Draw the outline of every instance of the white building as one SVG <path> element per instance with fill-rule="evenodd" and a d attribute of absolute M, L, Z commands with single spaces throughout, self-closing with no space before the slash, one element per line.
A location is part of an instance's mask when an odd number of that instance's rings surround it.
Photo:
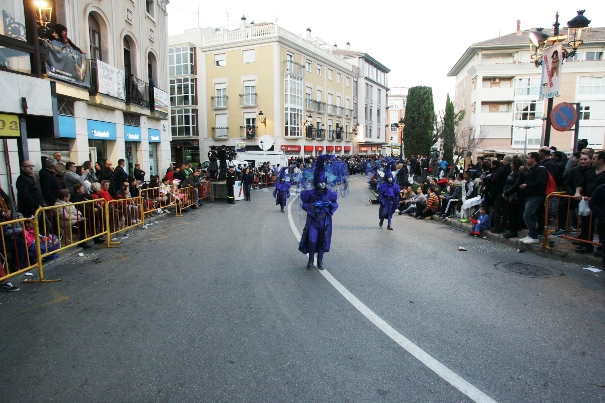
<path fill-rule="evenodd" d="M 522 152 L 527 143 L 527 150 L 537 150 L 540 146 L 545 124 L 541 118 L 546 116 L 546 100 L 539 100 L 541 69 L 535 67 L 530 50 L 529 33 L 535 29 L 522 31 L 518 28 L 517 32 L 471 45 L 447 74 L 456 78 L 456 89 L 454 101 L 456 111 L 466 110 L 466 115 L 462 125 L 476 137 L 481 138 L 476 152 L 480 154 L 489 152 L 512 153 Z M 561 102 L 581 103 L 579 139 L 587 139 L 591 148 L 602 149 L 605 135 L 605 62 L 602 57 L 605 50 L 605 28 L 592 28 L 590 35 L 573 59 L 566 60 L 562 66 L 562 80 L 560 96 L 554 99 L 555 106 Z M 550 144 L 563 151 L 571 151 L 573 146 L 573 131 L 559 132 L 552 128 Z M 552 34 L 548 29 L 544 32 Z"/>
<path fill-rule="evenodd" d="M 387 134 L 391 149 L 391 154 L 394 156 L 399 156 L 402 140 L 403 126 L 400 127 L 400 121 L 404 118 L 409 87 L 392 87 L 387 94 L 388 103 L 387 128 Z"/>
<path fill-rule="evenodd" d="M 48 4 L 53 8 L 36 8 L 31 0 L 18 0 L 8 3 L 6 12 L 13 20 L 4 19 L 0 24 L 0 63 L 0 114 L 5 120 L 18 121 L 18 139 L 8 141 L 8 147 L 2 146 L 0 154 L 4 160 L 10 158 L 10 176 L 15 177 L 19 174 L 19 159 L 31 159 L 36 165 L 36 171 L 40 170 L 42 157 L 51 157 L 55 151 L 61 152 L 64 161 L 72 161 L 79 165 L 88 160 L 95 161 L 107 158 L 115 165 L 120 158 L 126 159 L 129 171 L 138 161 L 147 175 L 163 172 L 170 161 L 170 134 L 168 118 L 168 94 L 160 89 L 168 89 L 167 0 L 137 2 L 130 0 L 115 0 L 111 3 L 88 0 L 57 0 Z M 52 29 L 57 23 L 67 26 L 69 39 L 86 55 L 71 49 L 61 51 L 57 44 L 41 46 L 36 33 L 44 25 L 37 22 L 40 14 Z M 0 163 L 2 171 L 2 188 L 9 188 L 9 173 L 5 171 L 6 164 Z"/>

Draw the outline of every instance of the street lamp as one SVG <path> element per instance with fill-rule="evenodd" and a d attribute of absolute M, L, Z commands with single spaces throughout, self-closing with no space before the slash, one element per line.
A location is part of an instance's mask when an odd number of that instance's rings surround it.
<path fill-rule="evenodd" d="M 555 22 L 553 25 L 553 34 L 551 37 L 540 28 L 530 33 L 529 37 L 530 43 L 530 52 L 534 46 L 536 50 L 532 56 L 535 66 L 538 67 L 544 63 L 544 50 L 554 45 L 567 43 L 571 50 L 563 49 L 562 53 L 561 64 L 567 59 L 575 55 L 578 47 L 582 45 L 589 32 L 589 25 L 591 21 L 587 19 L 584 15 L 585 10 L 578 10 L 577 14 L 574 18 L 567 22 L 568 31 L 567 35 L 559 33 L 559 15 L 557 11 Z M 544 145 L 548 146 L 550 141 L 551 123 L 551 115 L 554 101 L 554 97 L 548 94 L 546 125 L 544 136 Z M 548 71 L 551 67 L 546 65 Z"/>
<path fill-rule="evenodd" d="M 401 130 L 401 134 L 400 153 L 400 158 L 403 162 L 405 159 L 405 157 L 403 148 L 404 146 L 403 142 L 403 138 L 404 120 L 402 116 L 399 121 L 399 127 Z"/>
<path fill-rule="evenodd" d="M 527 155 L 527 143 L 528 133 L 528 129 L 534 128 L 534 126 L 524 125 L 526 126 L 515 126 L 520 129 L 525 129 L 525 133 L 524 148 L 523 154 L 526 155 Z"/>

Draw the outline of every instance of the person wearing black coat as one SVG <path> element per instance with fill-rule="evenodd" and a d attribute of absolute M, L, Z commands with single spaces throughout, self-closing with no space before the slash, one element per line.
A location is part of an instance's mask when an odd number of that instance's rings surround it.
<path fill-rule="evenodd" d="M 140 168 L 140 164 L 136 163 L 135 166 L 133 173 L 134 173 L 134 177 L 136 180 L 140 182 L 144 182 L 146 173 Z"/>
<path fill-rule="evenodd" d="M 235 204 L 234 193 L 234 187 L 236 180 L 235 175 L 234 168 L 235 167 L 231 166 L 227 169 L 226 176 L 226 183 L 228 194 L 228 200 L 229 204 Z"/>
<path fill-rule="evenodd" d="M 501 197 L 506 200 L 507 204 L 506 207 L 509 226 L 509 232 L 503 235 L 504 238 L 514 238 L 518 237 L 518 233 L 521 229 L 524 206 L 524 201 L 520 191 L 519 193 L 519 186 L 525 181 L 525 175 L 520 169 L 522 164 L 521 160 L 517 158 L 514 158 L 511 163 L 512 166 L 511 171 L 506 180 Z"/>
<path fill-rule="evenodd" d="M 45 204 L 49 206 L 53 206 L 57 199 L 59 191 L 62 187 L 56 169 L 56 160 L 52 159 L 47 159 L 45 163 L 46 167 L 39 172 L 40 177 L 39 177 L 42 194 L 46 203 Z"/>
<path fill-rule="evenodd" d="M 407 166 L 404 162 L 401 167 L 398 171 L 396 177 L 397 175 L 397 182 L 401 189 L 402 188 L 407 187 L 409 184 L 408 179 L 409 175 Z"/>
<path fill-rule="evenodd" d="M 18 178 L 16 184 L 18 195 L 17 201 L 18 207 L 18 212 L 27 218 L 32 217 L 39 208 L 46 207 L 47 204 L 42 194 L 42 191 L 35 179 L 34 169 L 35 165 L 30 160 L 24 160 L 21 165 L 21 173 Z M 51 229 L 50 222 L 46 213 L 43 220 L 42 215 L 38 215 L 38 219 L 40 234 L 49 234 Z"/>
<path fill-rule="evenodd" d="M 596 217 L 596 225 L 599 238 L 602 246 L 605 241 L 605 184 L 599 185 L 593 193 L 589 201 L 589 206 L 592 212 L 594 217 Z M 605 252 L 602 255 L 603 268 L 605 268 Z"/>
<path fill-rule="evenodd" d="M 538 220 L 543 221 L 544 217 L 543 215 L 537 218 L 537 213 L 540 207 L 544 203 L 547 177 L 547 171 L 544 167 L 540 165 L 540 155 L 536 152 L 530 152 L 528 159 L 528 163 L 531 167 L 527 172 L 524 183 L 519 188 L 524 191 L 525 201 L 525 209 L 523 217 L 529 232 L 529 236 L 520 241 L 527 244 L 539 243 L 538 239 L 538 235 L 543 232 L 544 224 L 540 225 Z"/>
<path fill-rule="evenodd" d="M 502 196 L 503 190 L 507 179 L 511 171 L 510 163 L 511 163 L 513 159 L 511 155 L 506 155 L 503 159 L 501 165 L 492 176 L 490 192 L 490 198 L 493 203 L 493 216 L 491 221 L 493 227 L 491 231 L 493 233 L 501 233 L 506 222 L 506 207 L 507 201 Z"/>
<path fill-rule="evenodd" d="M 110 180 L 111 186 L 112 191 L 113 189 L 112 197 L 121 189 L 124 184 L 128 182 L 128 176 L 124 168 L 125 166 L 125 159 L 118 159 L 118 166 L 114 169 L 113 174 Z"/>
<path fill-rule="evenodd" d="M 245 168 L 244 172 L 242 176 L 242 182 L 245 199 L 246 201 L 250 201 L 251 192 L 251 188 L 254 180 L 254 176 L 251 172 L 249 167 Z"/>

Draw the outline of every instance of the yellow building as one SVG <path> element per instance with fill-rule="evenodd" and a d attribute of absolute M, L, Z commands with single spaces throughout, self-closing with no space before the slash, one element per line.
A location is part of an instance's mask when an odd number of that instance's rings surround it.
<path fill-rule="evenodd" d="M 212 145 L 219 147 L 225 144 L 231 151 L 260 151 L 259 140 L 262 135 L 270 135 L 274 141 L 274 151 L 284 151 L 289 157 L 318 155 L 322 153 L 344 155 L 353 154 L 353 137 L 356 121 L 353 113 L 354 89 L 357 79 L 352 65 L 332 53 L 335 48 L 318 38 L 312 37 L 310 28 L 304 37 L 292 33 L 273 23 L 247 24 L 244 16 L 240 25 L 231 29 L 197 28 L 169 38 L 173 145 L 173 162 L 202 162 Z"/>

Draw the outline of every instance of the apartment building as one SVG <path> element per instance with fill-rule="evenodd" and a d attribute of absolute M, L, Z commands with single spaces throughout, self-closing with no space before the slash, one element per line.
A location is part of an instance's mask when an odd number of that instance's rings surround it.
<path fill-rule="evenodd" d="M 541 68 L 535 68 L 529 44 L 529 33 L 535 29 L 521 31 L 519 27 L 516 32 L 496 38 L 472 44 L 451 69 L 447 76 L 456 77 L 456 86 L 454 102 L 457 111 L 464 109 L 467 113 L 462 124 L 465 133 L 475 138 L 478 144 L 475 153 L 514 153 L 538 150 L 545 130 L 546 100 L 540 100 Z M 573 58 L 563 62 L 561 70 L 562 78 L 560 95 L 554 99 L 555 106 L 563 102 L 580 103 L 579 124 L 579 139 L 587 139 L 590 147 L 602 150 L 605 136 L 605 62 L 602 57 L 605 50 L 605 28 L 592 28 L 589 36 Z M 552 128 L 550 144 L 563 151 L 571 151 L 573 146 L 573 131 L 559 132 Z M 553 31 L 544 30 L 551 36 Z"/>
<path fill-rule="evenodd" d="M 386 115 L 387 107 L 388 77 L 389 69 L 367 53 L 362 51 L 355 51 L 350 49 L 350 43 L 346 44 L 346 49 L 337 49 L 332 52 L 340 56 L 358 68 L 360 73 L 357 88 L 354 108 L 358 115 L 356 139 L 356 147 L 361 155 L 368 154 L 377 154 L 390 155 L 390 131 L 386 128 L 387 119 Z"/>
<path fill-rule="evenodd" d="M 404 117 L 409 87 L 392 87 L 387 93 L 388 106 L 387 109 L 387 131 L 386 135 L 389 142 L 391 153 L 392 156 L 397 157 L 401 155 L 401 151 L 403 126 L 400 127 L 400 122 Z"/>
<path fill-rule="evenodd" d="M 0 23 L 0 88 L 3 94 L 0 104 L 0 115 L 15 128 L 14 138 L 2 145 L 2 159 L 10 161 L 10 169 L 5 174 L 2 185 L 9 186 L 9 175 L 13 178 L 19 174 L 19 160 L 31 159 L 39 171 L 43 157 L 51 157 L 54 152 L 61 152 L 64 161 L 72 161 L 79 165 L 88 160 L 95 161 L 110 159 L 115 165 L 120 158 L 127 160 L 127 170 L 132 171 L 135 163 L 140 163 L 147 176 L 163 172 L 170 162 L 170 142 L 168 93 L 162 90 L 168 88 L 167 0 L 149 0 L 141 2 L 126 0 L 103 2 L 88 0 L 58 0 L 43 2 L 23 1 L 2 2 L 4 19 Z M 49 34 L 58 23 L 67 27 L 69 38 L 80 50 L 52 41 Z"/>
<path fill-rule="evenodd" d="M 289 157 L 302 156 L 316 156 L 323 153 L 346 155 L 353 153 L 354 116 L 353 111 L 355 76 L 354 67 L 332 52 L 333 48 L 324 41 L 311 35 L 310 28 L 303 36 L 292 33 L 274 23 L 248 23 L 244 16 L 237 26 L 214 28 L 195 28 L 169 38 L 170 54 L 170 100 L 172 107 L 172 153 L 175 161 L 194 162 L 204 159 L 211 146 L 226 145 L 228 149 L 239 152 L 260 150 L 259 138 L 268 134 L 274 140 L 273 151 L 284 151 Z"/>

